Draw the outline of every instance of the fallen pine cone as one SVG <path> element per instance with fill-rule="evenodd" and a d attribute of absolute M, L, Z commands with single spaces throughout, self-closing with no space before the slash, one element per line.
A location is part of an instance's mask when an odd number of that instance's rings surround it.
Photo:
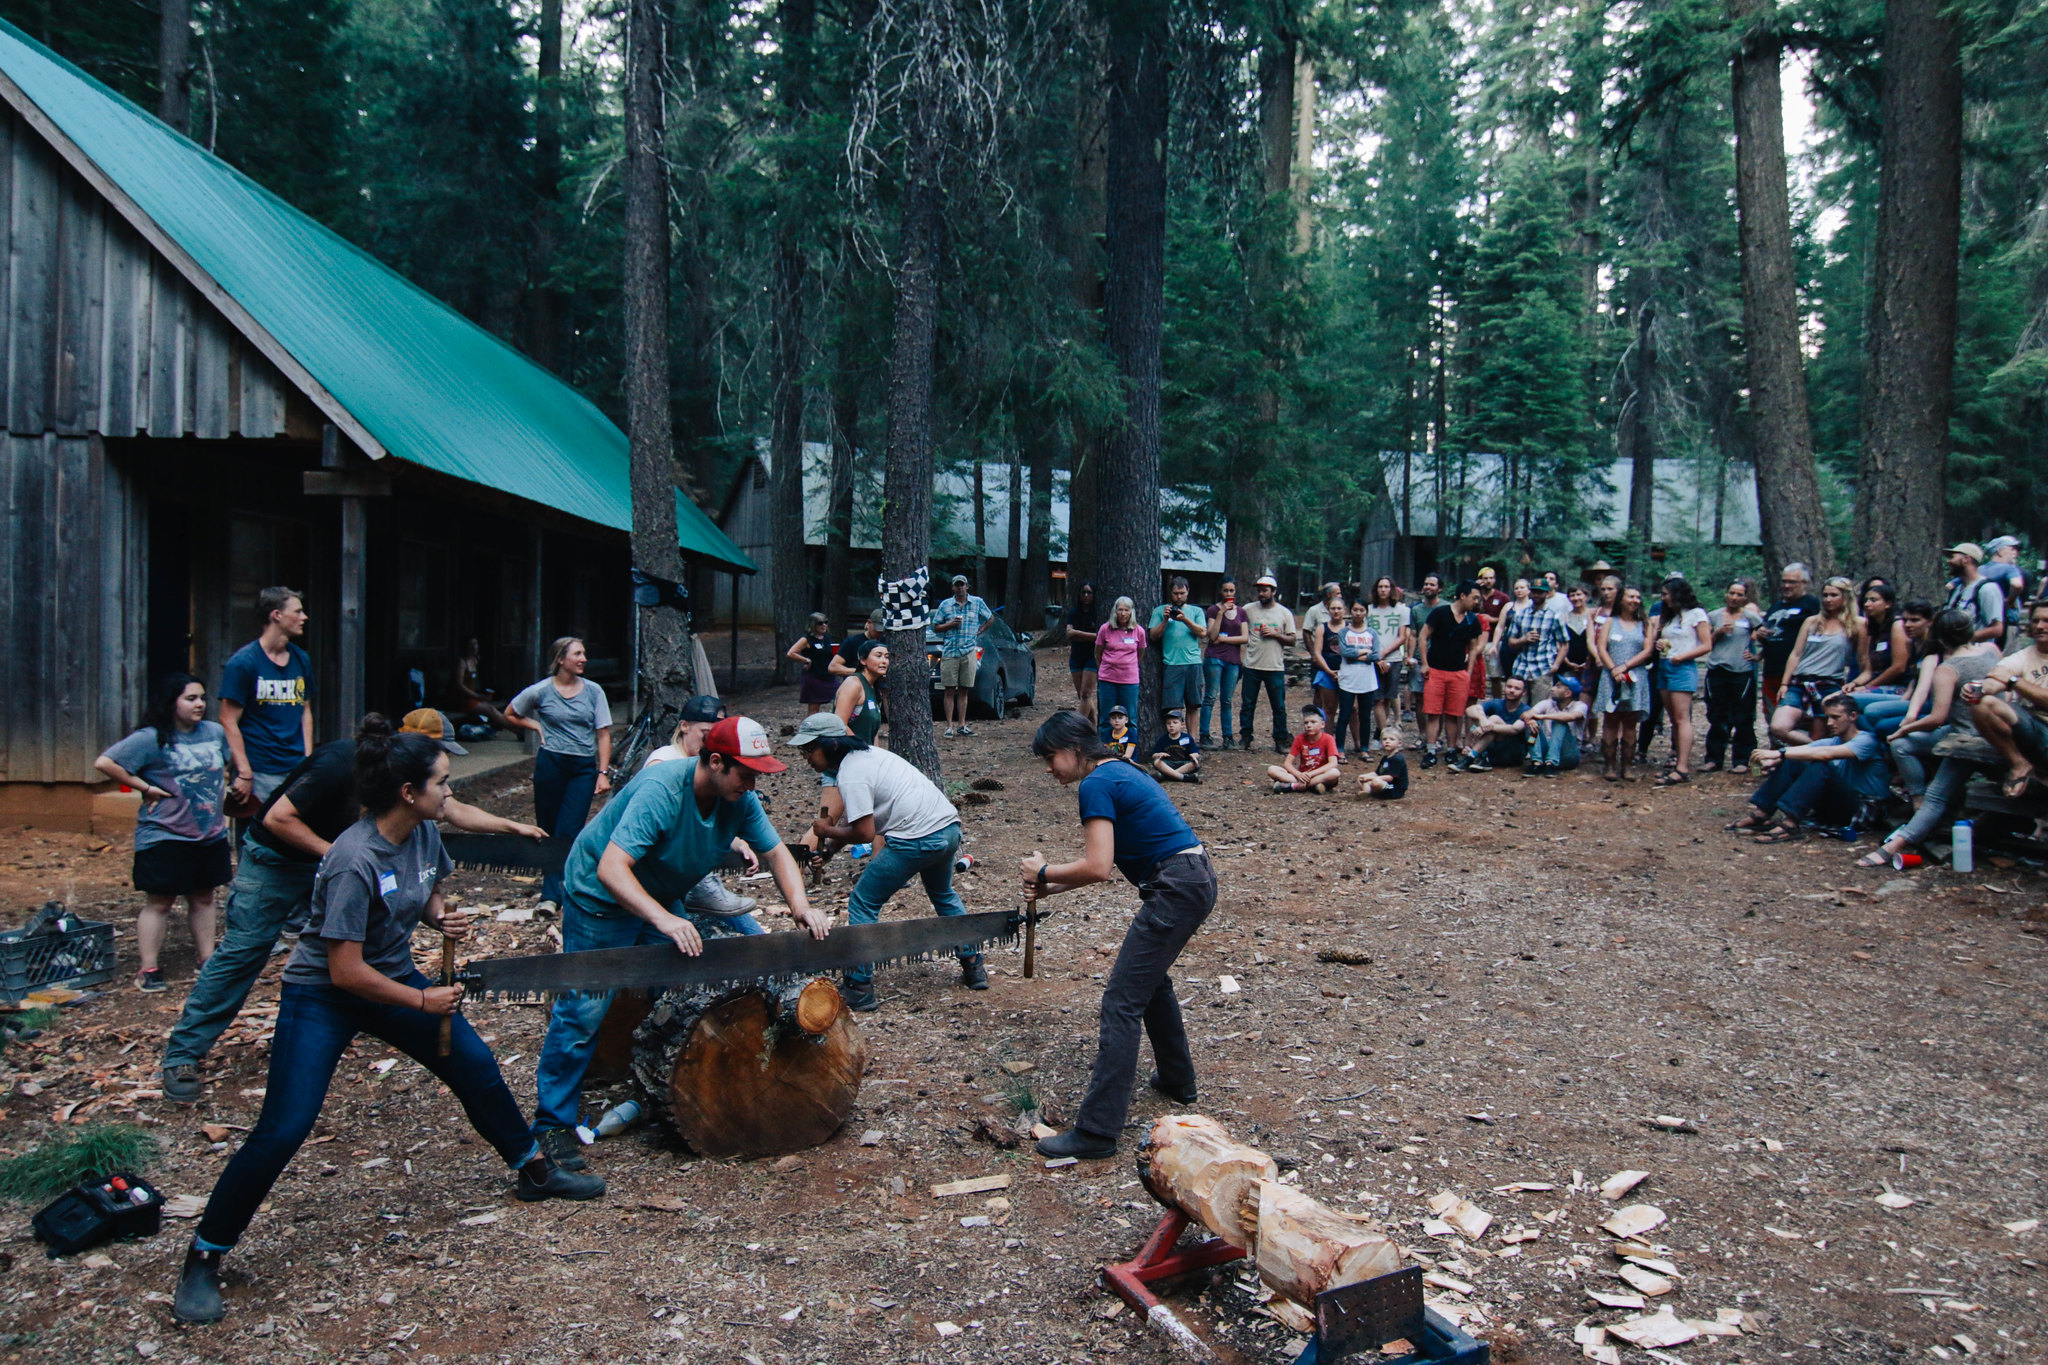
<path fill-rule="evenodd" d="M 1317 958 L 1319 962 L 1359 966 L 1372 965 L 1374 960 L 1370 955 L 1353 950 L 1332 948 L 1318 951 Z"/>

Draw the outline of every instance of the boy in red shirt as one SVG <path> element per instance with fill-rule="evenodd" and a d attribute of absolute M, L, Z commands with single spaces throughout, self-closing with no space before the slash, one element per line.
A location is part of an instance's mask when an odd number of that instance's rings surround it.
<path fill-rule="evenodd" d="M 1324 732 L 1324 712 L 1312 704 L 1302 707 L 1302 730 L 1295 736 L 1285 764 L 1269 766 L 1268 774 L 1274 781 L 1274 792 L 1281 793 L 1311 790 L 1321 795 L 1338 783 L 1340 746 L 1336 738 Z"/>

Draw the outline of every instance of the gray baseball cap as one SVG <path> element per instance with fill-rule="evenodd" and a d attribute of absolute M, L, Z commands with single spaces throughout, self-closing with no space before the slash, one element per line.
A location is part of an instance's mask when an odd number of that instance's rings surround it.
<path fill-rule="evenodd" d="M 806 717 L 799 725 L 793 736 L 785 742 L 788 746 L 802 748 L 825 737 L 846 737 L 850 735 L 850 731 L 844 722 L 830 712 L 819 712 Z"/>

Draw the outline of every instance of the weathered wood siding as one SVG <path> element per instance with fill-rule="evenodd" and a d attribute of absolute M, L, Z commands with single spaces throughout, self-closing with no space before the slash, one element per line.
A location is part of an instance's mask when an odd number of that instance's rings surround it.
<path fill-rule="evenodd" d="M 731 496 L 722 528 L 733 544 L 761 566 L 761 573 L 739 576 L 739 621 L 744 626 L 771 626 L 775 620 L 772 592 L 772 511 L 769 500 L 768 471 L 760 461 L 750 459 L 741 466 L 739 481 Z M 717 586 L 713 617 L 722 626 L 730 625 L 734 574 L 714 573 L 708 579 Z"/>
<path fill-rule="evenodd" d="M 108 460 L 99 439 L 46 434 L 0 436 L 0 556 L 0 646 L 8 655 L 12 682 L 0 707 L 0 780 L 45 783 L 95 780 L 91 761 L 130 725 L 141 688 L 139 646 L 143 636 L 143 513 L 126 477 Z"/>
<path fill-rule="evenodd" d="M 285 432 L 287 380 L 231 326 L 17 115 L 0 106 L 0 300 L 0 420 L 16 436 L 69 435 L 272 438 Z"/>

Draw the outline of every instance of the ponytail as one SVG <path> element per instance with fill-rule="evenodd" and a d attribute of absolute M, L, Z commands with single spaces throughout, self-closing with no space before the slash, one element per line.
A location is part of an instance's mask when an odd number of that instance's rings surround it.
<path fill-rule="evenodd" d="M 423 734 L 395 732 L 390 719 L 373 711 L 362 718 L 356 737 L 355 777 L 357 801 L 373 816 L 380 816 L 401 802 L 403 788 L 409 784 L 421 790 L 431 778 L 436 760 L 444 751 L 440 742 Z"/>

